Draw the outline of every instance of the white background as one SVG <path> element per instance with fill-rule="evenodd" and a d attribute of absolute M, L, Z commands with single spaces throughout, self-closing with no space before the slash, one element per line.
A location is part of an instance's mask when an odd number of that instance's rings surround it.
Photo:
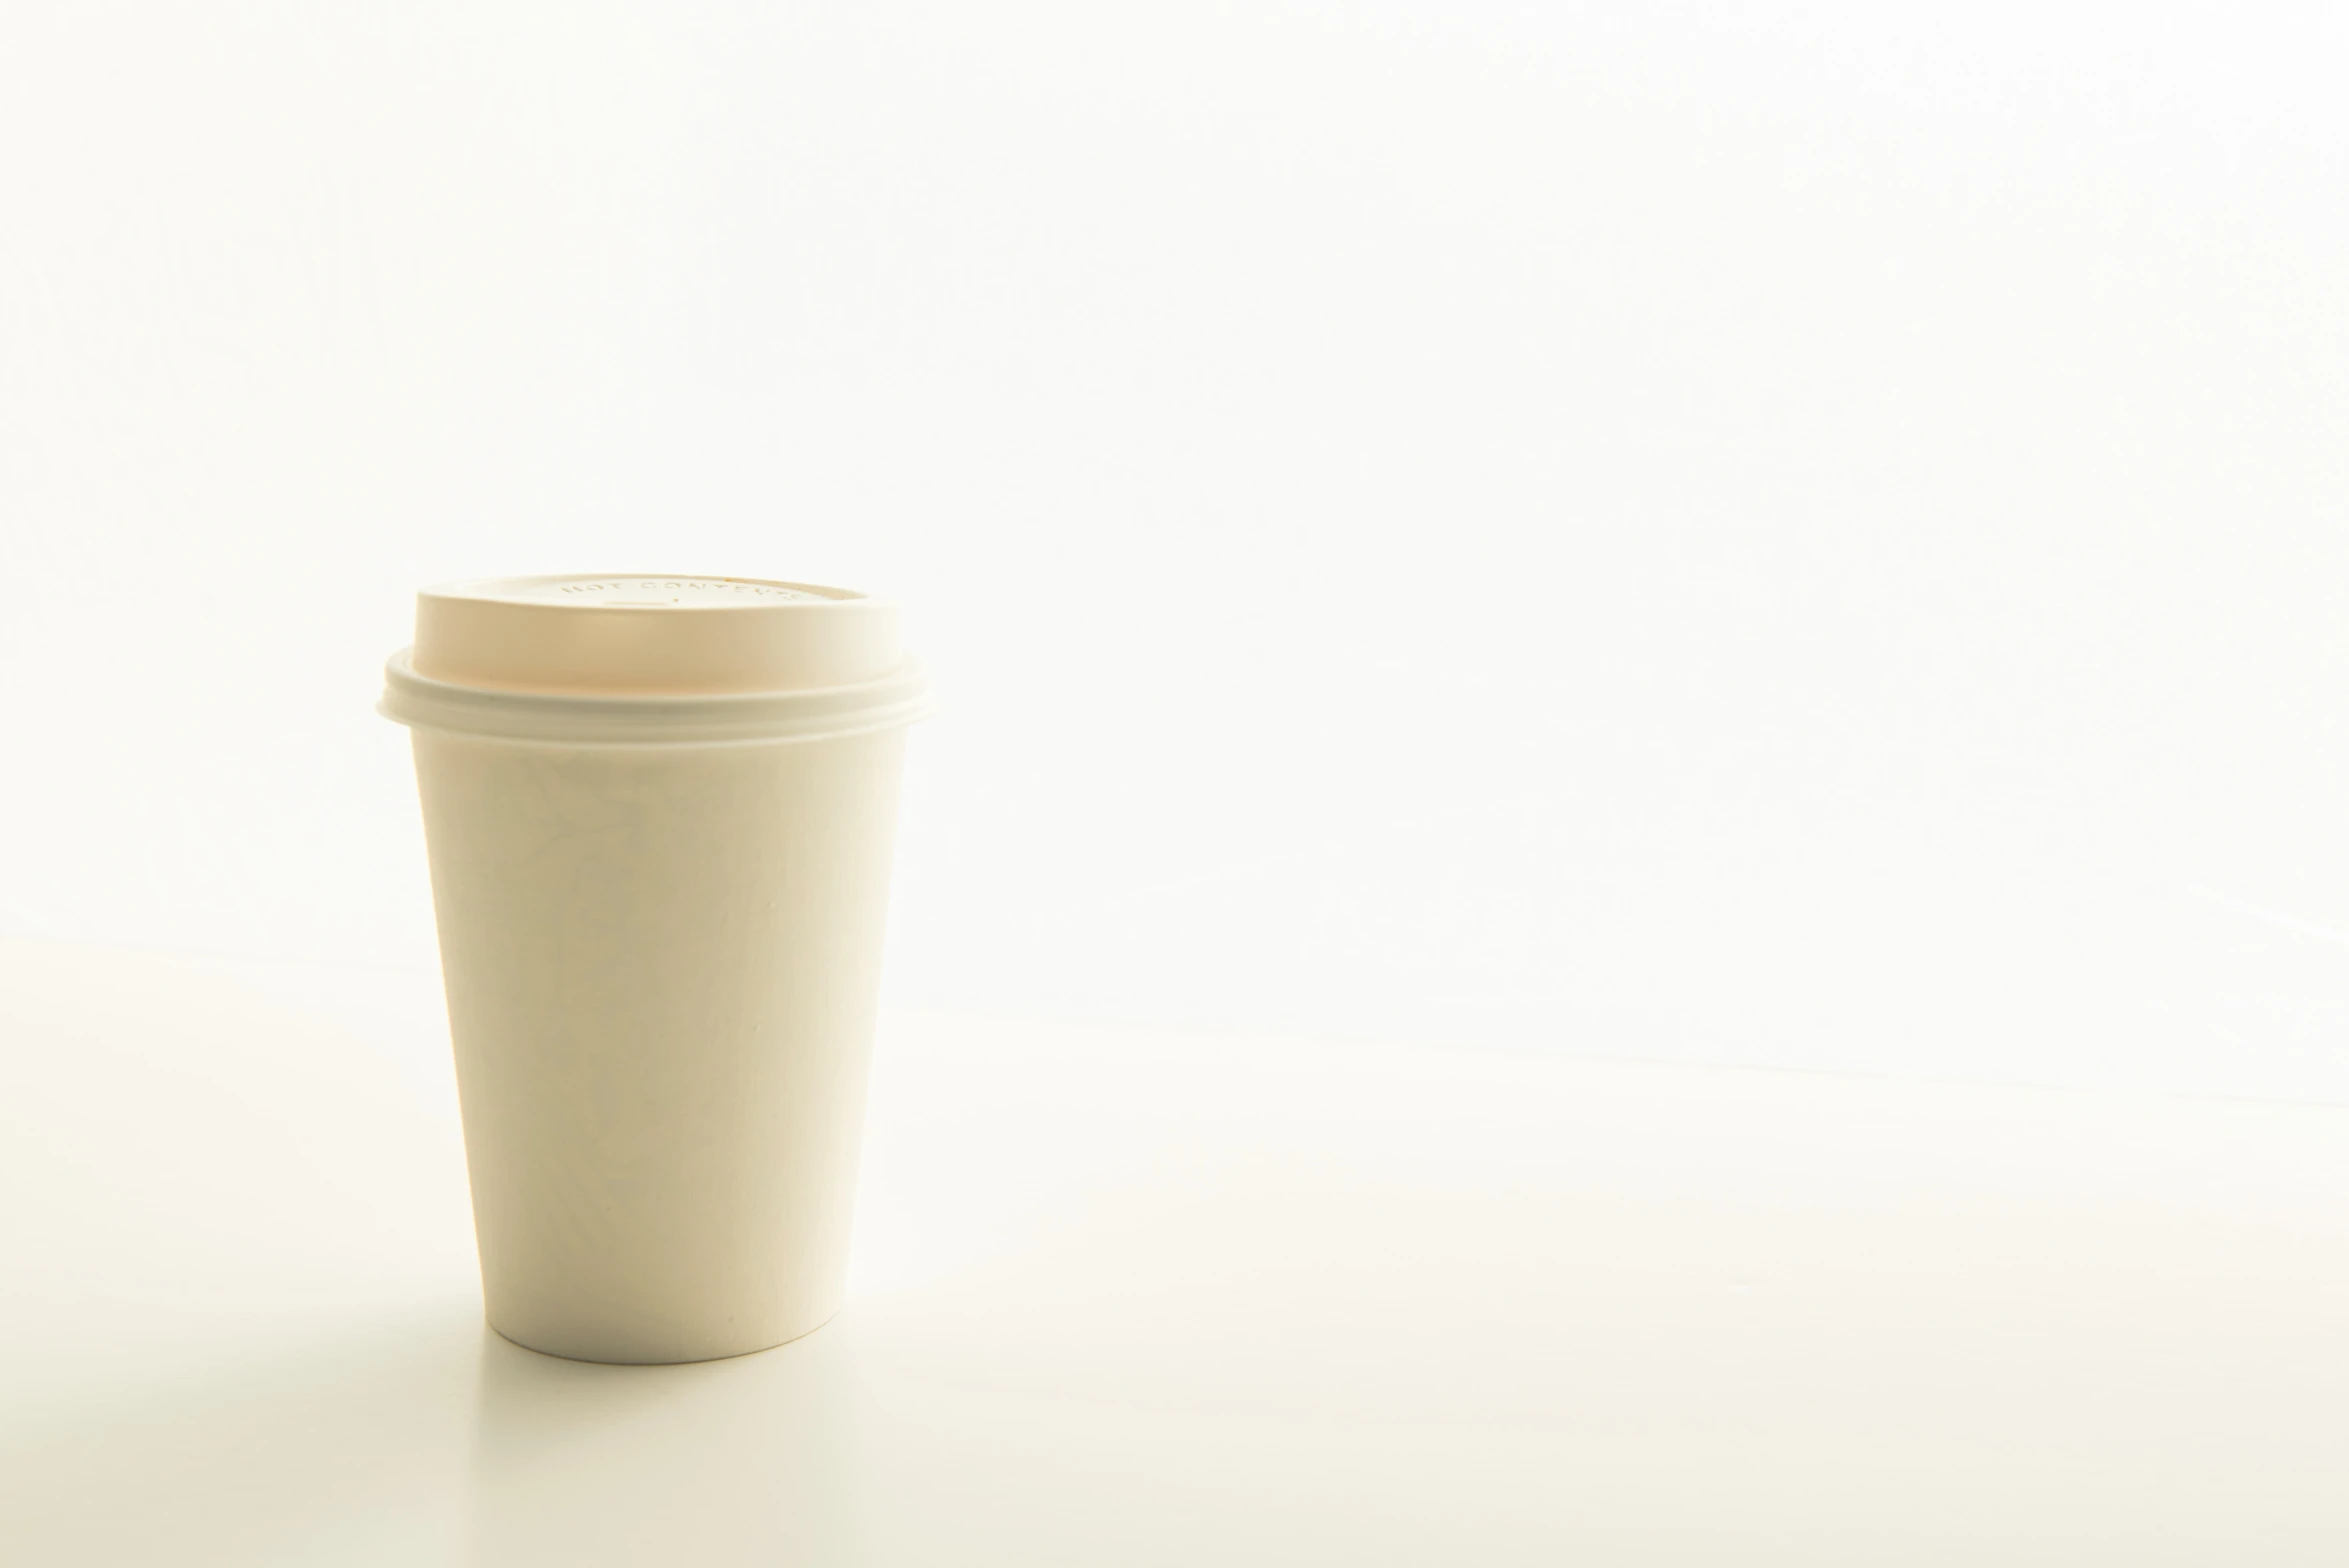
<path fill-rule="evenodd" d="M 506 571 L 695 570 L 842 582 L 898 595 L 944 700 L 914 749 L 890 983 L 901 1002 L 1601 1054 L 2349 1098 L 2349 660 L 2340 608 L 2349 573 L 2349 30 L 2327 7 L 1302 4 L 116 6 L 30 2 L 0 9 L 1 933 L 423 967 L 433 938 L 404 737 L 369 709 L 419 583 Z"/>

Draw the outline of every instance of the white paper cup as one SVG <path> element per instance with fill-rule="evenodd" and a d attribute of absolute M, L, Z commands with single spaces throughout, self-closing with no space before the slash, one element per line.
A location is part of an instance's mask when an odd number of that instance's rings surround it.
<path fill-rule="evenodd" d="M 847 1247 L 905 727 L 924 711 L 923 677 L 897 646 L 895 612 L 881 601 L 808 585 L 633 575 L 460 584 L 421 595 L 416 645 L 389 662 L 383 712 L 413 729 L 489 1321 L 504 1337 L 575 1360 L 633 1363 L 699 1361 L 764 1349 L 813 1330 L 836 1310 Z"/>

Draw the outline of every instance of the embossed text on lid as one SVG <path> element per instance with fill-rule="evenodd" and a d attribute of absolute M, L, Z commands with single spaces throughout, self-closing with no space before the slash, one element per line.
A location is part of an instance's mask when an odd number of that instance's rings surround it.
<path fill-rule="evenodd" d="M 727 607 L 798 601 L 842 601 L 865 597 L 852 591 L 815 585 L 730 577 L 617 575 L 602 577 L 535 577 L 495 580 L 457 585 L 455 590 L 469 597 L 515 603 L 535 603 L 628 608 Z"/>

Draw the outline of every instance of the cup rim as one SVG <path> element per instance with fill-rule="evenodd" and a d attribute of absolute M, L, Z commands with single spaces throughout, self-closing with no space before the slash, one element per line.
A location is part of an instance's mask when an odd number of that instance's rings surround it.
<path fill-rule="evenodd" d="M 519 744 L 656 747 L 730 745 L 830 739 L 903 727 L 930 715 L 931 705 L 927 674 L 919 659 L 908 657 L 883 677 L 847 685 L 780 691 L 661 694 L 521 691 L 461 684 L 423 675 L 412 668 L 412 648 L 402 648 L 385 663 L 385 687 L 376 711 L 411 730 L 469 735 Z"/>

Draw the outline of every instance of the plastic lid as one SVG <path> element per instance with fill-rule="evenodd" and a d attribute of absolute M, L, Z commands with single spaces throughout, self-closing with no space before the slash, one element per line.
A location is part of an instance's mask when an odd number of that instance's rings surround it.
<path fill-rule="evenodd" d="M 409 669 L 433 682 L 497 691 L 613 695 L 694 695 L 804 691 L 853 685 L 884 678 L 904 663 L 895 605 L 835 587 L 742 578 L 645 574 L 505 578 L 446 584 L 420 591 Z"/>

